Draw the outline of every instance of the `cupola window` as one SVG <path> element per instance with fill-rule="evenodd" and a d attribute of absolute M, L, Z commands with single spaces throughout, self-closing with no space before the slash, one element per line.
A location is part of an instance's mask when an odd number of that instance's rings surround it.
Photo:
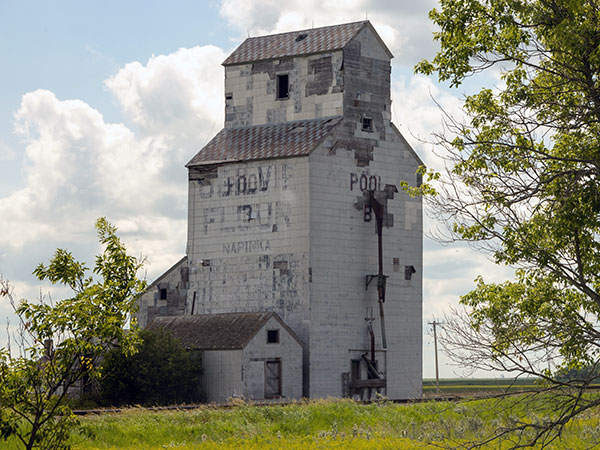
<path fill-rule="evenodd" d="M 277 75 L 277 99 L 285 99 L 289 98 L 289 78 L 288 74 L 280 74 L 282 75 Z"/>

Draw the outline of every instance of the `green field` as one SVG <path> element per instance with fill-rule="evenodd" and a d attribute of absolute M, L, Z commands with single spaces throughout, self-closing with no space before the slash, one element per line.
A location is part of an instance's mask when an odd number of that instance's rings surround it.
<path fill-rule="evenodd" d="M 418 449 L 450 444 L 456 445 L 485 435 L 498 427 L 510 422 L 516 416 L 527 417 L 527 413 L 518 408 L 502 413 L 491 407 L 497 403 L 488 400 L 397 404 L 384 401 L 367 405 L 345 400 L 328 400 L 296 403 L 286 405 L 258 406 L 240 402 L 229 408 L 217 408 L 209 405 L 190 410 L 154 411 L 134 407 L 118 413 L 83 416 L 84 431 L 74 437 L 73 448 L 77 450 L 107 449 L 148 450 L 171 449 L 385 449 Z M 600 440 L 600 411 L 592 411 L 573 422 L 564 432 L 560 441 L 548 448 L 556 449 L 587 449 Z M 510 447 L 510 441 L 505 439 L 482 448 L 505 449 Z M 15 443 L 11 442 L 8 448 L 17 449 Z"/>
<path fill-rule="evenodd" d="M 537 380 L 533 378 L 525 378 L 517 380 L 494 378 L 482 378 L 460 379 L 455 378 L 451 379 L 439 379 L 439 389 L 441 394 L 455 394 L 459 395 L 468 394 L 477 394 L 486 393 L 495 394 L 505 392 L 513 392 L 528 391 L 537 388 Z M 428 396 L 437 392 L 435 379 L 423 379 L 423 389 L 424 395 Z"/>

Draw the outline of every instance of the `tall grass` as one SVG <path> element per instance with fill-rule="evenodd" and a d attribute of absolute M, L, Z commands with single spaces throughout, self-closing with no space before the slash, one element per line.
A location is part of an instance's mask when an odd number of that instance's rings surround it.
<path fill-rule="evenodd" d="M 346 400 L 321 400 L 274 406 L 255 406 L 241 402 L 229 409 L 224 409 L 208 406 L 186 411 L 155 411 L 133 408 L 117 413 L 82 417 L 83 431 L 73 437 L 73 448 L 78 450 L 123 449 L 129 450 L 188 449 L 385 449 L 418 449 L 442 445 L 454 445 L 485 436 L 514 419 L 511 415 L 527 417 L 527 412 L 519 409 L 517 404 L 501 413 L 489 399 L 457 403 L 435 402 L 403 405 L 384 402 L 365 405 Z M 570 425 L 565 431 L 561 440 L 549 448 L 562 449 L 586 449 L 600 440 L 600 413 L 590 412 Z M 510 447 L 510 441 L 506 439 L 483 448 L 505 449 Z M 9 449 L 19 448 L 12 441 Z"/>

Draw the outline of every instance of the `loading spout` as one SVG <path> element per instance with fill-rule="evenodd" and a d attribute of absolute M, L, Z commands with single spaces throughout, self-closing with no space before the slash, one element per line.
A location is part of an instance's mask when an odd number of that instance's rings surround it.
<path fill-rule="evenodd" d="M 393 227 L 393 215 L 387 212 L 387 201 L 394 198 L 394 194 L 398 192 L 396 186 L 392 185 L 386 185 L 384 189 L 380 191 L 368 190 L 363 191 L 363 197 L 359 198 L 355 206 L 360 208 L 368 205 L 375 214 L 378 239 L 378 275 L 366 275 L 366 289 L 373 279 L 377 278 L 377 285 L 379 309 L 381 334 L 382 336 L 382 348 L 387 349 L 384 308 L 386 289 L 386 281 L 388 277 L 383 272 L 383 248 L 382 235 L 383 227 Z"/>

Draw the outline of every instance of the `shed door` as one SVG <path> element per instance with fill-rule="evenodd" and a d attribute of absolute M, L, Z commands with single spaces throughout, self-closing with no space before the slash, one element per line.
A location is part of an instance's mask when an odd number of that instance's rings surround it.
<path fill-rule="evenodd" d="M 265 363 L 265 398 L 269 398 L 280 397 L 282 389 L 281 388 L 282 385 L 281 380 L 281 360 L 266 360 Z"/>

